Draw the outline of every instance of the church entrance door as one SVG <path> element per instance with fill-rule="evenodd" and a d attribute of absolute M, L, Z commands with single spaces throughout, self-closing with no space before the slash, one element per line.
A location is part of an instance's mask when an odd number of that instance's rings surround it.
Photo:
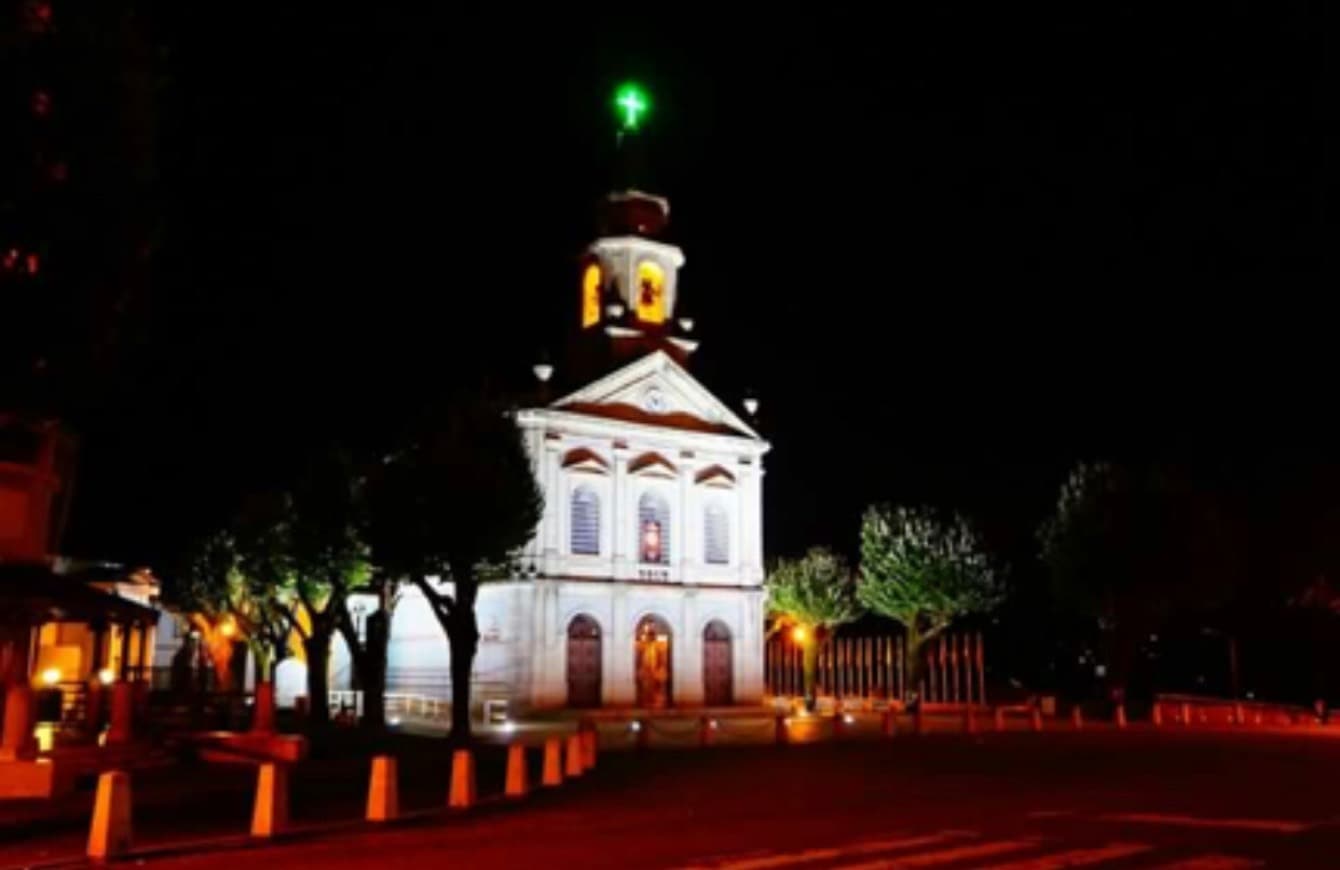
<path fill-rule="evenodd" d="M 637 706 L 646 708 L 659 709 L 670 707 L 672 700 L 671 631 L 665 620 L 649 614 L 640 620 L 635 631 L 635 657 L 634 668 L 636 683 Z"/>
<path fill-rule="evenodd" d="M 598 707 L 601 703 L 601 641 L 599 625 L 590 616 L 578 615 L 569 623 L 567 646 L 567 702 L 569 707 L 581 708 Z"/>
<path fill-rule="evenodd" d="M 733 704 L 731 638 L 729 628 L 719 620 L 713 620 L 704 629 L 703 650 L 704 704 L 711 706 L 723 706 Z"/>

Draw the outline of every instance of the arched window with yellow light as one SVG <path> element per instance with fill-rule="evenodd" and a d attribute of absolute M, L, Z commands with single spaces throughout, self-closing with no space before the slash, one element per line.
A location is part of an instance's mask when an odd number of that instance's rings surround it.
<path fill-rule="evenodd" d="M 599 263 L 592 261 L 585 266 L 582 276 L 582 329 L 596 325 L 600 322 L 601 306 L 602 271 Z"/>
<path fill-rule="evenodd" d="M 666 320 L 665 301 L 665 278 L 664 271 L 658 263 L 650 260 L 644 260 L 638 263 L 637 272 L 637 289 L 636 312 L 637 318 L 644 323 L 659 324 Z"/>

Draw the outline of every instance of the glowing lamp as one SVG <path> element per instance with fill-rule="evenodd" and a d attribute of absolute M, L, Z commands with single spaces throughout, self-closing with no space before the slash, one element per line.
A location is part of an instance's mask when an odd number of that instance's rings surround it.
<path fill-rule="evenodd" d="M 644 116 L 650 109 L 650 99 L 644 90 L 635 83 L 626 83 L 619 88 L 615 97 L 616 110 L 620 117 L 621 131 L 636 131 L 641 125 Z"/>
<path fill-rule="evenodd" d="M 759 407 L 759 400 L 753 396 L 748 396 L 743 401 L 744 408 L 749 415 L 752 416 L 756 415 Z"/>
<path fill-rule="evenodd" d="M 609 319 L 616 320 L 622 318 L 624 311 L 624 306 L 620 303 L 614 302 L 606 305 L 606 313 Z"/>
<path fill-rule="evenodd" d="M 41 679 L 44 684 L 48 686 L 54 686 L 60 682 L 62 674 L 58 667 L 48 667 L 41 672 Z"/>
<path fill-rule="evenodd" d="M 236 635 L 237 629 L 236 625 L 230 617 L 220 624 L 219 630 L 222 636 L 226 638 L 231 638 Z"/>
<path fill-rule="evenodd" d="M 554 368 L 551 364 L 545 363 L 538 363 L 533 366 L 533 372 L 536 378 L 542 383 L 547 383 L 553 375 Z"/>
<path fill-rule="evenodd" d="M 105 686 L 113 683 L 115 679 L 115 674 L 111 668 L 104 668 L 97 672 L 97 677 L 100 683 Z"/>
<path fill-rule="evenodd" d="M 805 628 L 803 626 L 797 625 L 792 629 L 792 640 L 799 645 L 805 642 L 807 635 Z"/>

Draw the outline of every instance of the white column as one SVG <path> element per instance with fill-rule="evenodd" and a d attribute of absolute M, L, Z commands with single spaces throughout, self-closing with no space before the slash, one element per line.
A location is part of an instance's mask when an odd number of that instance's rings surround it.
<path fill-rule="evenodd" d="M 629 513 L 634 509 L 629 488 L 630 483 L 628 474 L 629 452 L 626 447 L 614 447 L 612 451 L 613 457 L 613 474 L 610 504 L 613 577 L 618 578 L 634 578 L 635 567 L 630 560 L 630 544 L 631 538 L 628 531 L 632 523 Z"/>
<path fill-rule="evenodd" d="M 602 651 L 602 657 L 607 666 L 602 674 L 602 694 L 604 703 L 610 705 L 632 705 L 636 699 L 635 675 L 633 670 L 634 648 L 632 619 L 628 599 L 628 587 L 620 582 L 613 586 L 610 622 L 606 644 L 608 648 Z"/>
<path fill-rule="evenodd" d="M 693 459 L 680 457 L 678 475 L 678 503 L 675 507 L 675 524 L 677 543 L 672 545 L 673 575 L 680 583 L 693 582 L 697 579 L 695 567 L 697 561 L 695 557 L 699 547 L 698 536 L 692 531 L 695 527 L 697 511 L 696 506 L 691 506 L 693 477 L 697 467 Z"/>
<path fill-rule="evenodd" d="M 704 691 L 702 667 L 702 636 L 698 629 L 698 588 L 690 587 L 683 591 L 681 599 L 680 627 L 675 636 L 675 703 L 680 706 L 701 705 L 704 700 Z"/>
<path fill-rule="evenodd" d="M 545 499 L 542 566 L 542 570 L 545 575 L 552 576 L 557 573 L 560 551 L 561 515 L 567 508 L 560 492 L 559 478 L 561 445 L 558 441 L 546 438 L 544 442 L 540 480 Z"/>

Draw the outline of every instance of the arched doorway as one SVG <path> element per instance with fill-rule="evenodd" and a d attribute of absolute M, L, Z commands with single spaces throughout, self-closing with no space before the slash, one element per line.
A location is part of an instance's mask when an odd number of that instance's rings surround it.
<path fill-rule="evenodd" d="M 637 706 L 655 709 L 670 707 L 672 700 L 671 632 L 669 625 L 657 615 L 647 615 L 640 620 L 635 631 L 635 657 L 634 668 L 636 684 Z"/>
<path fill-rule="evenodd" d="M 731 635 L 728 626 L 720 620 L 712 620 L 703 630 L 703 661 L 704 703 L 710 706 L 721 706 L 733 704 L 733 700 Z"/>
<path fill-rule="evenodd" d="M 599 707 L 601 702 L 601 638 L 599 624 L 591 617 L 581 614 L 572 619 L 568 627 L 567 652 L 567 702 L 569 707 L 580 708 Z"/>

